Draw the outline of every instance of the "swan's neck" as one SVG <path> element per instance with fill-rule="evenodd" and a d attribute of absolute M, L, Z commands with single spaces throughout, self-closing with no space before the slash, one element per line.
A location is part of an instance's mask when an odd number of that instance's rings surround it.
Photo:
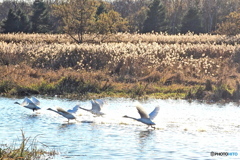
<path fill-rule="evenodd" d="M 124 116 L 124 118 L 128 118 L 138 121 L 140 121 L 136 118 L 128 116 Z"/>
<path fill-rule="evenodd" d="M 55 110 L 51 109 L 49 109 L 49 110 L 59 114 L 59 112 Z"/>
<path fill-rule="evenodd" d="M 91 112 L 91 110 L 80 107 L 79 108 L 84 110 L 87 111 Z"/>

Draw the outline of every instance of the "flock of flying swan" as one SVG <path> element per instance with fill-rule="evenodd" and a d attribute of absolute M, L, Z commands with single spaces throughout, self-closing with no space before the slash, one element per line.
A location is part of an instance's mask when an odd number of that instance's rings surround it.
<path fill-rule="evenodd" d="M 70 119 L 71 120 L 76 120 L 76 118 L 73 114 L 75 113 L 80 109 L 87 111 L 97 116 L 101 116 L 106 115 L 100 111 L 104 105 L 104 101 L 100 99 L 95 99 L 97 100 L 91 100 L 92 107 L 91 109 L 87 109 L 83 108 L 78 105 L 77 105 L 71 109 L 70 109 L 66 111 L 63 109 L 59 107 L 55 110 L 50 108 L 46 109 L 52 111 L 68 119 L 68 123 Z M 140 118 L 136 118 L 125 115 L 124 118 L 129 118 L 140 122 L 149 126 L 147 128 L 151 127 L 155 129 L 154 125 L 156 125 L 152 120 L 156 117 L 160 109 L 161 108 L 157 106 L 150 114 L 147 114 L 147 113 L 144 109 L 140 103 L 135 103 L 135 106 L 140 116 Z M 25 97 L 22 103 L 16 102 L 13 104 L 17 104 L 26 108 L 33 110 L 33 112 L 42 108 L 38 107 L 40 105 L 40 101 L 36 98 L 35 97 L 31 97 L 31 99 Z"/>

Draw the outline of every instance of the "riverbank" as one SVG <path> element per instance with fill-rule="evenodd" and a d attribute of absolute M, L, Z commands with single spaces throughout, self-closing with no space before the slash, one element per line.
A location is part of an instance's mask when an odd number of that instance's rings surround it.
<path fill-rule="evenodd" d="M 240 35 L 230 37 L 218 35 L 196 35 L 192 34 L 180 35 L 150 34 L 121 34 L 111 35 L 108 41 L 104 42 L 76 44 L 64 35 L 24 34 L 1 34 L 0 37 L 0 92 L 2 96 L 27 96 L 39 94 L 41 95 L 58 96 L 69 98 L 119 97 L 142 98 L 157 98 L 194 99 L 210 101 L 238 101 L 240 96 L 239 86 L 240 70 L 240 50 L 239 43 Z"/>

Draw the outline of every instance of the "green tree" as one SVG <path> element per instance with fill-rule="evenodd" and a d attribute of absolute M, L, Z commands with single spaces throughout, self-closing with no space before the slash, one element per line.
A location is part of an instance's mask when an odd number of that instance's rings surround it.
<path fill-rule="evenodd" d="M 96 12 L 96 16 L 98 16 L 103 13 L 107 13 L 108 11 L 106 4 L 107 3 L 102 2 L 101 3 L 98 7 Z"/>
<path fill-rule="evenodd" d="M 3 21 L 2 30 L 3 28 L 4 33 L 18 32 L 19 24 L 19 19 L 15 12 L 11 9 L 9 9 L 7 19 Z"/>
<path fill-rule="evenodd" d="M 33 13 L 31 18 L 32 26 L 32 32 L 40 33 L 44 33 L 49 32 L 50 24 L 49 19 L 49 15 L 48 8 L 45 2 L 44 2 L 40 0 L 35 0 L 33 4 Z"/>
<path fill-rule="evenodd" d="M 20 9 L 17 10 L 17 12 L 14 12 L 11 8 L 8 13 L 7 19 L 3 21 L 3 23 L 2 27 L 4 31 L 4 33 L 20 32 L 24 32 L 25 33 L 29 32 L 31 27 L 30 22 L 27 15 Z"/>
<path fill-rule="evenodd" d="M 161 0 L 155 0 L 150 4 L 149 9 L 149 11 L 147 13 L 147 17 L 145 21 L 144 20 L 143 29 L 143 33 L 152 32 L 152 31 L 156 32 L 165 31 L 166 24 L 165 17 L 165 10 L 163 6 L 160 1 Z"/>
<path fill-rule="evenodd" d="M 202 28 L 200 16 L 199 17 L 198 10 L 195 8 L 190 8 L 187 13 L 183 18 L 182 22 L 181 33 L 186 33 L 190 31 L 191 32 L 198 33 L 196 34 L 203 32 L 203 28 Z"/>
<path fill-rule="evenodd" d="M 31 23 L 27 15 L 20 9 L 19 8 L 16 14 L 18 15 L 19 27 L 18 25 L 19 32 L 22 32 L 27 33 L 31 31 Z"/>

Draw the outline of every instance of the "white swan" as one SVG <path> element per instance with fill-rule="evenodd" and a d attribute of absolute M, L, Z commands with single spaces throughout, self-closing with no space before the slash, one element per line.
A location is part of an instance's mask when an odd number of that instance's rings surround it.
<path fill-rule="evenodd" d="M 105 114 L 101 112 L 102 106 L 103 108 L 104 102 L 102 100 L 98 99 L 96 100 L 91 100 L 92 108 L 93 109 L 87 109 L 80 107 L 79 108 L 92 113 L 93 114 L 98 115 L 96 116 L 101 116 Z"/>
<path fill-rule="evenodd" d="M 136 103 L 135 105 L 137 109 L 139 114 L 140 114 L 141 118 L 137 118 L 126 116 L 128 115 L 122 116 L 125 118 L 129 118 L 143 123 L 147 125 L 148 125 L 147 129 L 150 126 L 155 129 L 156 128 L 152 125 L 156 125 L 152 120 L 156 117 L 159 111 L 160 107 L 157 106 L 148 116 L 147 112 L 144 109 L 140 103 Z"/>
<path fill-rule="evenodd" d="M 58 106 L 57 111 L 50 108 L 46 109 L 54 112 L 55 112 L 60 115 L 68 119 L 68 124 L 70 119 L 75 119 L 76 121 L 76 117 L 74 116 L 70 113 L 59 107 Z"/>
<path fill-rule="evenodd" d="M 29 109 L 33 110 L 33 112 L 36 110 L 42 109 L 41 108 L 37 106 L 40 105 L 40 101 L 36 98 L 35 97 L 31 97 L 31 101 L 30 99 L 26 97 L 27 98 L 24 98 L 23 102 L 21 104 L 18 102 L 13 103 L 16 104 L 17 104 Z"/>
<path fill-rule="evenodd" d="M 72 113 L 76 113 L 78 110 L 80 106 L 79 105 L 75 105 L 77 106 L 73 107 L 73 109 L 68 109 L 67 112 Z"/>

